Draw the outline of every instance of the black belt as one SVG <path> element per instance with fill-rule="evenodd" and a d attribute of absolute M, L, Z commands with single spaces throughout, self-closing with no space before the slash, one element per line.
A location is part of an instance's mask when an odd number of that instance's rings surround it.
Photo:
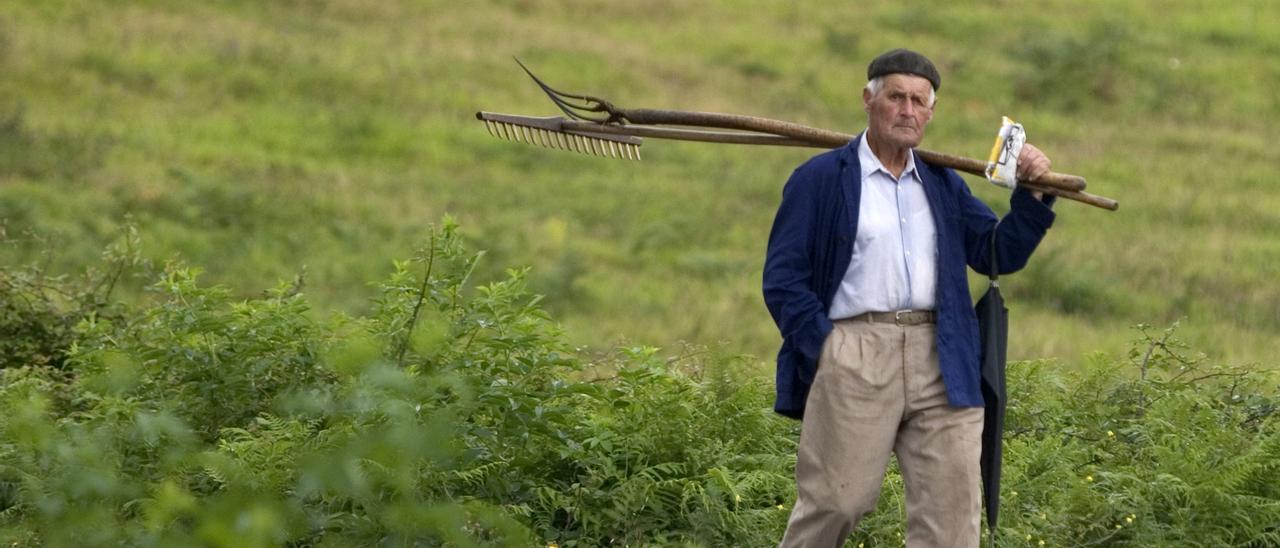
<path fill-rule="evenodd" d="M 911 310 L 901 310 L 903 311 L 885 312 L 868 312 L 848 319 L 855 321 L 873 323 L 884 323 L 893 324 L 901 326 L 908 326 L 932 323 L 936 323 L 936 315 L 934 311 L 926 310 L 921 311 Z"/>

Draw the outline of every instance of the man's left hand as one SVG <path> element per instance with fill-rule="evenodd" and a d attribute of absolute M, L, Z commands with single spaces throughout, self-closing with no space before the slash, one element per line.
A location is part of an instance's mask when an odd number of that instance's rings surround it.
<path fill-rule="evenodd" d="M 1017 177 L 1019 181 L 1029 181 L 1034 180 L 1049 172 L 1051 163 L 1049 159 L 1041 150 L 1029 143 L 1025 143 L 1022 148 L 1018 158 Z M 1043 199 L 1043 193 L 1036 191 L 1032 191 L 1032 195 L 1037 199 Z"/>

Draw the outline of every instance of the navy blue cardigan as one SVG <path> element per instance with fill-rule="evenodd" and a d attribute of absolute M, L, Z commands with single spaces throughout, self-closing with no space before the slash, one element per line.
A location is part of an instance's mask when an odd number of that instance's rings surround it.
<path fill-rule="evenodd" d="M 859 210 L 861 172 L 857 151 L 860 136 L 844 147 L 817 155 L 796 169 L 787 182 L 769 239 L 763 275 L 764 300 L 784 339 L 777 360 L 775 412 L 800 419 L 816 368 L 816 362 L 832 324 L 826 314 L 851 260 Z M 980 388 L 980 353 L 977 321 L 968 287 L 966 264 L 983 274 L 988 273 L 991 230 L 996 228 L 1000 274 L 1011 273 L 1022 268 L 1055 219 L 1050 195 L 1042 202 L 1024 190 L 1013 191 L 1010 211 L 999 224 L 992 210 L 972 195 L 964 181 L 954 171 L 916 160 L 937 229 L 937 343 L 942 374 L 951 406 L 983 406 Z"/>

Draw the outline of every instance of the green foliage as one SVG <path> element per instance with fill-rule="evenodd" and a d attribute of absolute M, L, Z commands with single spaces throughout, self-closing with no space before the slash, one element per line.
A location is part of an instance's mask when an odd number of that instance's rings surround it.
<path fill-rule="evenodd" d="M 225 289 L 200 285 L 194 269 L 171 263 L 158 273 L 150 298 L 136 305 L 110 304 L 114 317 L 84 316 L 56 350 L 67 357 L 60 366 L 38 364 L 0 369 L 0 540 L 15 546 L 90 544 L 251 546 L 448 545 L 658 545 L 749 546 L 773 544 L 782 533 L 794 494 L 794 453 L 799 425 L 770 412 L 771 383 L 753 372 L 754 360 L 692 346 L 666 358 L 654 347 L 626 345 L 596 356 L 572 349 L 527 289 L 524 270 L 469 288 L 479 257 L 462 245 L 456 224 L 447 219 L 412 260 L 395 263 L 369 316 L 318 319 L 295 280 L 249 300 L 234 299 Z M 1260 368 L 1218 366 L 1188 352 L 1173 334 L 1144 327 L 1130 359 L 1066 371 L 1047 361 L 1013 363 L 1001 536 L 1006 545 L 1041 539 L 1053 544 L 1164 545 L 1272 545 L 1280 534 L 1280 439 L 1277 389 Z M 887 546 L 902 542 L 901 478 L 892 467 L 877 512 L 866 518 L 849 543 Z M 32 318 L 57 325 L 58 316 Z"/>
<path fill-rule="evenodd" d="M 105 268 L 101 270 L 90 268 L 75 279 L 50 274 L 41 266 L 0 269 L 0 369 L 31 366 L 62 368 L 74 338 L 76 325 L 87 319 L 108 319 L 118 314 L 112 302 L 112 293 L 126 272 L 142 264 L 138 250 L 138 237 L 135 227 L 128 225 L 119 240 L 104 251 L 102 258 Z M 0 224 L 0 245 L 17 245 L 17 239 L 11 239 Z M 48 245 L 47 241 L 37 236 L 26 236 L 38 245 Z"/>
<path fill-rule="evenodd" d="M 772 544 L 789 508 L 795 425 L 771 416 L 764 362 L 683 348 L 677 341 L 725 341 L 734 351 L 769 356 L 778 338 L 758 299 L 760 255 L 784 176 L 813 151 L 648 142 L 643 164 L 610 162 L 491 140 L 468 114 L 479 109 L 551 114 L 550 106 L 507 59 L 519 55 L 557 88 L 603 95 L 625 106 L 685 108 L 759 114 L 854 132 L 863 125 L 856 95 L 866 60 L 889 47 L 909 46 L 934 56 L 946 81 L 927 147 L 981 157 L 1000 114 L 1022 120 L 1061 170 L 1087 175 L 1092 190 L 1126 204 L 1116 215 L 1068 204 L 1028 270 L 1006 280 L 1018 321 L 1012 356 L 1058 356 L 1100 350 L 1080 371 L 1049 360 L 1013 366 L 1014 407 L 1002 539 L 1066 544 L 1276 544 L 1275 387 L 1266 370 L 1216 364 L 1271 358 L 1280 317 L 1274 192 L 1277 32 L 1275 3 L 1246 0 L 1213 8 L 1131 0 L 1089 10 L 1073 3 L 1042 3 L 1033 10 L 955 2 L 741 5 L 735 2 L 579 5 L 573 2 L 230 2 L 177 4 L 10 1 L 0 8 L 0 225 L 22 238 L 5 238 L 0 271 L 0 535 L 11 544 L 249 545 L 492 544 Z M 901 481 L 891 472 L 877 513 L 865 519 L 856 543 L 900 544 Z M 1124 325 L 1186 317 L 1178 333 L 1215 358 L 1189 359 L 1162 334 L 1142 337 L 1127 361 Z M 423 221 L 453 211 L 469 230 L 447 221 L 412 258 L 391 263 L 423 238 Z M 974 192 L 1000 210 L 1007 196 L 978 182 Z M 302 269 L 306 274 L 261 295 L 261 289 Z M 490 250 L 487 261 L 465 250 L 467 240 Z M 670 351 L 616 342 L 623 337 L 662 345 Z M 130 232 L 134 223 L 151 236 L 145 249 Z"/>
<path fill-rule="evenodd" d="M 1027 362 L 1011 367 L 1011 399 L 1006 446 L 1005 491 L 1001 537 L 1010 542 L 1050 537 L 1078 545 L 1197 545 L 1270 546 L 1280 540 L 1280 503 L 1275 485 L 1280 484 L 1280 470 L 1276 458 L 1280 440 L 1279 400 L 1271 372 L 1255 368 L 1212 365 L 1202 356 L 1194 356 L 1173 336 L 1176 325 L 1157 334 L 1145 325 L 1128 361 L 1113 363 L 1100 361 L 1080 372 L 1055 371 L 1050 362 Z"/>

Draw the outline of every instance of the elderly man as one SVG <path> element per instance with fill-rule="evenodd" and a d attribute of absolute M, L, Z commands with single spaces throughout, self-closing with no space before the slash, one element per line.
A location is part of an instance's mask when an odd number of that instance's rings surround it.
<path fill-rule="evenodd" d="M 957 173 L 920 161 L 913 152 L 933 116 L 940 77 L 932 62 L 916 52 L 900 49 L 883 54 L 871 62 L 862 96 L 868 128 L 845 147 L 816 156 L 795 170 L 786 186 L 770 235 L 763 279 L 764 298 L 784 340 L 778 356 L 776 412 L 803 420 L 796 470 L 798 494 L 782 546 L 841 546 L 861 518 L 875 508 L 890 453 L 896 453 L 906 487 L 907 546 L 977 546 L 980 535 L 980 441 L 983 421 L 978 328 L 967 283 L 966 265 L 987 274 L 994 245 L 1001 274 L 1021 269 L 1054 220 L 1052 197 L 1021 189 L 1013 191 L 1010 211 L 1000 222 L 989 208 L 973 196 Z M 1033 179 L 1049 170 L 1049 159 L 1034 147 L 1026 144 L 1018 161 L 1020 179 Z"/>

